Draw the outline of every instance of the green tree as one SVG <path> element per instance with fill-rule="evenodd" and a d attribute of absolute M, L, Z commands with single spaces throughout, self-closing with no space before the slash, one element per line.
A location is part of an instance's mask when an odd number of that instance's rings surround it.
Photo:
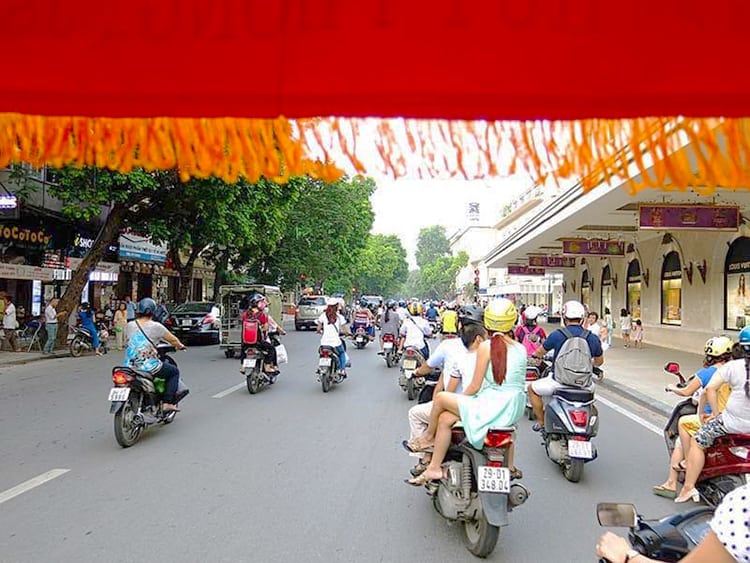
<path fill-rule="evenodd" d="M 438 225 L 422 228 L 419 233 L 415 257 L 418 266 L 421 268 L 434 263 L 440 258 L 451 255 L 450 246 L 446 233 L 445 227 Z"/>
<path fill-rule="evenodd" d="M 408 265 L 406 257 L 406 252 L 400 239 L 397 235 L 387 235 L 377 234 L 370 235 L 365 246 L 359 254 L 352 274 L 353 283 L 361 294 L 392 295 L 401 287 L 408 274 Z"/>
<path fill-rule="evenodd" d="M 456 277 L 459 271 L 468 264 L 468 254 L 462 251 L 454 257 L 444 256 L 439 257 L 432 262 L 424 266 L 420 271 L 417 283 L 418 295 L 432 299 L 453 299 L 455 296 L 456 282 Z"/>

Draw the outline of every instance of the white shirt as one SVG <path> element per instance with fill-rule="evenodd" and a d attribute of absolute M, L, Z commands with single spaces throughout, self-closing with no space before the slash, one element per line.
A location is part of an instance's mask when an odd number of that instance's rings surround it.
<path fill-rule="evenodd" d="M 587 330 L 601 340 L 601 334 L 602 328 L 597 321 L 588 327 Z"/>
<path fill-rule="evenodd" d="M 341 327 L 346 324 L 344 317 L 339 313 L 334 324 L 329 323 L 326 314 L 324 313 L 318 318 L 317 323 L 323 326 L 323 334 L 320 343 L 321 346 L 327 346 L 336 347 L 341 346 L 342 342 L 340 336 Z"/>
<path fill-rule="evenodd" d="M 397 310 L 397 313 L 402 322 L 406 320 L 409 316 L 408 311 L 406 308 L 402 308 L 400 306 Z"/>
<path fill-rule="evenodd" d="M 444 385 L 447 387 L 449 377 L 455 377 L 461 379 L 463 374 L 462 365 L 468 351 L 459 338 L 450 338 L 442 341 L 436 349 L 431 353 L 427 363 L 433 369 L 442 369 L 444 381 Z M 460 382 L 456 392 L 459 393 L 462 385 Z"/>
<path fill-rule="evenodd" d="M 3 328 L 8 329 L 15 329 L 19 326 L 16 317 L 16 309 L 13 303 L 8 303 L 5 309 L 3 323 Z"/>
<path fill-rule="evenodd" d="M 45 309 L 45 320 L 46 324 L 53 324 L 57 323 L 57 313 L 54 307 L 49 303 Z"/>
<path fill-rule="evenodd" d="M 750 513 L 747 508 L 750 495 L 750 483 L 735 489 L 725 496 L 723 500 L 716 510 L 710 524 L 711 528 L 728 553 L 737 561 L 743 563 L 750 562 Z"/>
<path fill-rule="evenodd" d="M 724 425 L 729 433 L 750 433 L 750 398 L 746 397 L 744 387 L 746 379 L 745 360 L 740 359 L 731 361 L 719 368 L 717 372 L 724 381 L 730 384 L 732 390 L 721 417 Z"/>
<path fill-rule="evenodd" d="M 425 346 L 425 336 L 430 336 L 432 332 L 430 325 L 426 320 L 420 317 L 407 316 L 400 329 L 400 335 L 405 336 L 404 347 L 414 347 L 422 350 Z"/>
<path fill-rule="evenodd" d="M 476 365 L 477 355 L 476 351 L 469 353 L 468 349 L 466 354 L 461 361 L 458 367 L 461 377 L 461 383 L 456 391 L 458 393 L 462 393 L 472 382 L 474 376 Z"/>

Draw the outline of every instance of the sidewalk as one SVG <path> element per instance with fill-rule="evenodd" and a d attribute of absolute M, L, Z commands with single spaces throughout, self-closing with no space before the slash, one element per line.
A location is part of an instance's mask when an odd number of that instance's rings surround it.
<path fill-rule="evenodd" d="M 0 352 L 0 368 L 5 366 L 20 365 L 36 361 L 64 357 L 71 357 L 69 349 L 65 348 L 54 351 L 52 354 L 46 355 L 38 351 L 26 352 L 16 352 L 4 351 Z"/>

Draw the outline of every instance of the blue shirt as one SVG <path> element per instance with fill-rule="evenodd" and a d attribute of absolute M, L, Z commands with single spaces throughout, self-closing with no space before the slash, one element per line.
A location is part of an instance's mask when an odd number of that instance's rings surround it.
<path fill-rule="evenodd" d="M 553 366 L 560 350 L 567 338 L 561 329 L 557 329 L 550 334 L 543 343 L 543 348 L 548 351 L 554 349 Z M 603 355 L 603 351 L 600 338 L 590 332 L 586 337 L 591 353 L 593 359 Z M 578 325 L 569 325 L 565 328 L 574 336 L 581 336 L 584 332 L 583 326 Z"/>
<path fill-rule="evenodd" d="M 128 321 L 135 319 L 136 308 L 134 303 L 131 301 L 126 303 L 126 317 Z"/>
<path fill-rule="evenodd" d="M 433 321 L 437 320 L 439 316 L 439 312 L 436 308 L 431 306 L 427 311 L 426 314 L 428 320 Z"/>
<path fill-rule="evenodd" d="M 701 386 L 704 388 L 706 387 L 717 370 L 717 366 L 709 366 L 701 369 L 695 374 L 701 382 Z M 711 408 L 707 401 L 705 407 L 704 411 L 706 415 L 711 413 Z"/>

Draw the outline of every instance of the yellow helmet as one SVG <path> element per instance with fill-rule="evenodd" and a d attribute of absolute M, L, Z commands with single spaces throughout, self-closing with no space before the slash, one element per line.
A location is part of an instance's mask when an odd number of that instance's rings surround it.
<path fill-rule="evenodd" d="M 408 306 L 408 311 L 410 315 L 414 316 L 418 316 L 420 313 L 418 305 L 416 302 L 410 302 Z"/>
<path fill-rule="evenodd" d="M 731 352 L 733 344 L 730 338 L 723 336 L 713 337 L 707 341 L 704 348 L 704 352 L 706 356 L 718 357 Z"/>
<path fill-rule="evenodd" d="M 512 301 L 504 298 L 492 300 L 484 310 L 484 325 L 486 329 L 490 331 L 506 333 L 511 331 L 516 323 L 518 317 L 518 313 L 516 308 Z"/>

